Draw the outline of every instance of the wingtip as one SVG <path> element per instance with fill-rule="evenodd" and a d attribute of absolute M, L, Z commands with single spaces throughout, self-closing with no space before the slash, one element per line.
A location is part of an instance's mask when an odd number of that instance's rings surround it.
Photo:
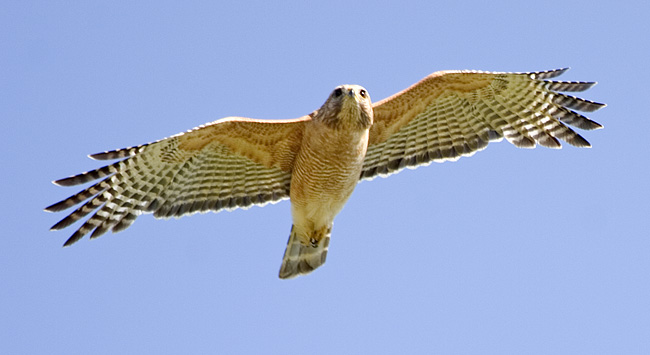
<path fill-rule="evenodd" d="M 607 104 L 599 102 L 593 101 L 589 102 L 593 105 L 593 109 L 592 107 L 591 111 L 584 111 L 587 112 L 594 112 L 604 108 L 607 107 Z"/>
<path fill-rule="evenodd" d="M 564 67 L 555 69 L 549 70 L 544 72 L 549 73 L 555 74 L 555 76 L 558 76 L 565 73 L 566 72 L 572 68 L 569 67 Z"/>
<path fill-rule="evenodd" d="M 572 68 L 568 67 L 563 67 L 565 68 L 554 69 L 543 72 L 542 73 L 545 79 L 554 78 L 561 75 L 565 73 L 570 69 Z"/>
<path fill-rule="evenodd" d="M 565 67 L 563 68 L 555 69 L 530 73 L 534 79 L 548 79 L 553 78 L 559 76 L 563 74 L 571 68 L 569 67 Z"/>
<path fill-rule="evenodd" d="M 67 187 L 76 185 L 79 184 L 75 182 L 75 178 L 78 176 L 72 176 L 68 177 L 52 181 L 52 183 L 56 185 L 56 186 Z"/>
<path fill-rule="evenodd" d="M 592 146 L 590 142 L 580 135 L 576 135 L 573 139 L 569 140 L 568 143 L 576 147 L 581 148 L 591 148 Z"/>
<path fill-rule="evenodd" d="M 57 186 L 66 186 L 60 182 L 62 181 L 60 180 L 65 180 L 63 179 L 57 179 L 59 180 L 55 180 L 51 181 L 51 183 Z"/>
<path fill-rule="evenodd" d="M 599 83 L 597 82 L 594 81 L 590 82 L 585 82 L 583 83 L 584 87 L 584 89 L 580 91 L 584 91 L 589 89 L 593 87 Z"/>
<path fill-rule="evenodd" d="M 75 243 L 83 237 L 83 235 L 80 235 L 79 231 L 77 231 L 71 236 L 70 236 L 62 246 L 64 248 L 68 247 Z"/>
<path fill-rule="evenodd" d="M 65 228 L 71 224 L 67 218 L 64 218 L 52 226 L 51 226 L 49 230 L 51 231 L 55 231 L 60 230 Z"/>

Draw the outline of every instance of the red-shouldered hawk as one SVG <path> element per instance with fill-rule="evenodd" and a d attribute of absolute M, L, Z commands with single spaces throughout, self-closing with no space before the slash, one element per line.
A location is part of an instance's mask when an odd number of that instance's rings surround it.
<path fill-rule="evenodd" d="M 78 193 L 45 209 L 49 212 L 60 211 L 85 201 L 83 205 L 52 227 L 54 231 L 63 228 L 93 213 L 63 245 L 71 245 L 90 232 L 93 239 L 109 230 L 116 232 L 127 228 L 139 214 L 153 213 L 156 218 L 179 217 L 188 214 L 261 205 L 290 198 L 293 224 L 280 271 L 280 278 L 289 278 L 311 272 L 325 262 L 333 221 L 360 180 L 389 175 L 403 169 L 469 156 L 486 147 L 489 142 L 505 138 L 517 147 L 532 148 L 537 144 L 552 148 L 561 148 L 559 139 L 578 147 L 590 147 L 589 143 L 565 124 L 591 131 L 603 126 L 572 110 L 592 112 L 606 105 L 559 93 L 585 90 L 596 84 L 592 82 L 572 82 L 547 80 L 563 73 L 566 69 L 539 72 L 511 73 L 468 71 L 446 71 L 434 73 L 403 91 L 373 104 L 363 86 L 343 85 L 335 88 L 321 108 L 306 116 L 289 120 L 259 120 L 237 117 L 225 118 L 152 143 L 95 154 L 89 157 L 99 160 L 120 160 L 104 167 L 56 181 L 56 185 L 69 186 L 100 180 Z"/>

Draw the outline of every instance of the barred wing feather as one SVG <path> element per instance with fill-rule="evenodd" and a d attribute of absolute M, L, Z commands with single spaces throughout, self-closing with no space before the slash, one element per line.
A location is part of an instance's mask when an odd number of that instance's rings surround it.
<path fill-rule="evenodd" d="M 299 146 L 307 117 L 291 120 L 256 120 L 244 118 L 226 118 L 153 143 L 91 155 L 95 159 L 102 160 L 123 159 L 104 167 L 67 178 L 55 181 L 57 185 L 70 186 L 101 180 L 68 198 L 46 208 L 50 212 L 60 211 L 85 201 L 80 207 L 52 227 L 55 231 L 64 228 L 94 212 L 66 242 L 64 246 L 71 245 L 90 232 L 93 239 L 109 230 L 116 232 L 129 227 L 140 214 L 153 213 L 156 218 L 178 217 L 198 212 L 217 211 L 224 209 L 246 208 L 252 205 L 262 205 L 288 198 L 292 163 Z"/>
<path fill-rule="evenodd" d="M 574 111 L 593 112 L 606 105 L 561 93 L 587 90 L 594 82 L 547 81 L 568 70 L 560 69 L 550 71 L 522 73 L 506 73 L 471 71 L 446 71 L 434 73 L 403 91 L 374 104 L 374 123 L 370 132 L 370 141 L 361 177 L 366 179 L 393 174 L 405 168 L 413 168 L 431 163 L 457 159 L 462 156 L 469 156 L 485 148 L 490 141 L 498 141 L 504 138 L 517 147 L 532 148 L 538 144 L 551 148 L 561 148 L 561 140 L 578 147 L 590 147 L 590 143 L 566 125 L 588 130 L 602 128 L 601 125 Z"/>

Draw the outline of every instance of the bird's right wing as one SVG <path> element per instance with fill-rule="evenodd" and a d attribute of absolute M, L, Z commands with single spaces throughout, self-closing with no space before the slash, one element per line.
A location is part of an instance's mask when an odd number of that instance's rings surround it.
<path fill-rule="evenodd" d="M 143 213 L 153 213 L 156 218 L 178 217 L 188 214 L 225 209 L 245 208 L 254 205 L 262 205 L 288 198 L 292 165 L 301 143 L 305 123 L 310 120 L 309 115 L 298 119 L 288 120 L 259 120 L 233 117 L 216 121 L 159 141 L 147 144 L 95 154 L 89 157 L 99 160 L 123 159 L 104 167 L 53 182 L 62 186 L 72 186 L 100 179 L 100 181 L 72 196 L 46 208 L 50 212 L 61 211 L 84 201 L 88 201 L 52 227 L 54 231 L 64 228 L 93 212 L 92 216 L 65 242 L 66 246 L 74 243 L 91 231 L 91 238 L 97 237 L 109 230 L 116 232 L 131 226 L 137 216 Z"/>

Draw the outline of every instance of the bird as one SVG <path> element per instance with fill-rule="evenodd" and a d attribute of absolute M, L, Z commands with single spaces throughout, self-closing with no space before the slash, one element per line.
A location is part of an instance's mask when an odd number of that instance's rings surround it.
<path fill-rule="evenodd" d="M 285 279 L 308 274 L 325 263 L 334 220 L 360 181 L 389 176 L 406 168 L 414 168 L 436 162 L 453 161 L 486 148 L 489 142 L 505 140 L 520 148 L 534 148 L 537 144 L 550 148 L 561 148 L 560 140 L 576 147 L 591 147 L 590 143 L 568 126 L 589 130 L 600 129 L 602 125 L 577 112 L 593 112 L 607 105 L 565 94 L 587 90 L 597 82 L 553 80 L 569 68 L 534 72 L 493 72 L 470 70 L 455 70 L 434 72 L 402 91 L 373 103 L 367 90 L 360 85 L 342 85 L 335 88 L 320 108 L 300 118 L 277 120 L 227 117 L 154 142 L 88 155 L 94 160 L 116 160 L 97 169 L 54 181 L 55 185 L 70 186 L 95 182 L 75 194 L 44 209 L 49 212 L 57 212 L 82 204 L 50 229 L 60 230 L 90 215 L 63 245 L 72 245 L 87 234 L 93 239 L 108 231 L 119 232 L 130 226 L 139 215 L 152 213 L 156 218 L 179 217 L 201 212 L 228 210 L 278 202 L 287 199 L 291 202 L 292 226 L 278 276 Z"/>

